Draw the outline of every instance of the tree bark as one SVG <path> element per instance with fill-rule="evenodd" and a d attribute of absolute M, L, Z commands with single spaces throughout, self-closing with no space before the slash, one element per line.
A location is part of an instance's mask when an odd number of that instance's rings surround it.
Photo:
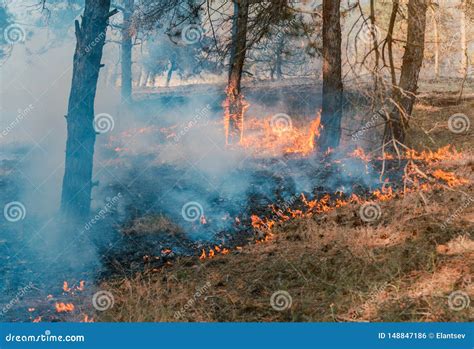
<path fill-rule="evenodd" d="M 123 22 L 121 30 L 122 39 L 121 46 L 121 95 L 123 103 L 127 103 L 131 102 L 132 92 L 132 36 L 131 27 L 132 17 L 134 9 L 134 0 L 124 0 Z"/>
<path fill-rule="evenodd" d="M 167 87 L 169 87 L 171 79 L 172 79 L 173 72 L 175 71 L 176 67 L 174 60 L 173 60 L 169 63 L 171 64 L 169 69 L 167 73 L 166 86 Z"/>
<path fill-rule="evenodd" d="M 392 86 L 395 86 L 397 84 L 395 68 L 394 60 L 393 55 L 393 34 L 395 23 L 397 17 L 399 6 L 399 0 L 393 0 L 392 9 L 387 35 L 387 45 L 388 49 L 389 63 L 391 75 Z"/>
<path fill-rule="evenodd" d="M 460 10 L 461 14 L 461 21 L 460 25 L 461 39 L 461 66 L 462 64 L 461 72 L 463 77 L 466 75 L 469 68 L 468 61 L 468 48 L 466 36 L 466 14 L 465 12 L 467 8 L 467 6 L 465 0 L 461 2 Z"/>
<path fill-rule="evenodd" d="M 375 0 L 370 0 L 370 21 L 372 28 L 371 32 L 373 44 L 373 48 L 375 52 L 375 57 L 374 78 L 373 76 L 374 82 L 374 90 L 375 94 L 377 94 L 379 89 L 378 88 L 380 78 L 379 75 L 379 68 L 380 54 L 378 46 L 378 41 L 376 29 L 375 6 Z"/>
<path fill-rule="evenodd" d="M 393 99 L 396 104 L 389 115 L 386 125 L 384 142 L 393 140 L 404 144 L 406 133 L 406 129 L 409 123 L 408 117 L 410 117 L 416 97 L 418 79 L 423 60 L 426 22 L 426 16 L 429 0 L 409 0 L 408 5 L 408 14 L 407 41 L 403 58 L 399 85 L 394 88 L 393 95 Z"/>
<path fill-rule="evenodd" d="M 140 76 L 138 82 L 138 87 L 145 87 L 146 85 L 146 81 L 148 76 L 148 72 L 143 66 L 141 69 Z"/>
<path fill-rule="evenodd" d="M 284 48 L 285 40 L 284 34 L 282 33 L 279 38 L 278 44 L 276 50 L 276 56 L 275 67 L 274 71 L 278 80 L 282 79 L 283 74 L 282 70 L 283 60 L 283 56 L 282 58 Z"/>
<path fill-rule="evenodd" d="M 438 80 L 439 78 L 440 73 L 439 62 L 439 36 L 438 21 L 436 12 L 433 7 L 430 7 L 432 13 L 434 41 L 434 55 L 435 75 L 435 79 Z"/>
<path fill-rule="evenodd" d="M 323 0 L 323 85 L 322 112 L 321 121 L 322 129 L 321 136 L 318 141 L 320 151 L 324 152 L 331 148 L 335 148 L 339 146 L 341 132 L 343 86 L 342 82 L 341 37 L 340 10 L 340 0 Z"/>
<path fill-rule="evenodd" d="M 241 91 L 241 81 L 247 46 L 247 27 L 249 11 L 249 0 L 233 0 L 234 4 L 234 13 L 232 39 L 230 57 L 230 64 L 228 84 L 226 90 L 227 98 L 224 106 L 225 110 L 226 140 L 226 144 L 236 144 L 240 142 L 243 132 L 244 115 L 245 103 Z"/>
<path fill-rule="evenodd" d="M 110 6 L 110 0 L 86 0 L 81 24 L 78 20 L 75 21 L 76 45 L 73 61 L 73 74 L 68 106 L 67 121 L 67 137 L 65 167 L 62 190 L 61 211 L 66 217 L 83 218 L 87 217 L 90 211 L 92 184 L 93 157 L 96 134 L 94 127 L 94 103 L 99 73 L 101 66 L 102 52 L 105 41 L 108 18 L 116 12 L 109 12 Z"/>

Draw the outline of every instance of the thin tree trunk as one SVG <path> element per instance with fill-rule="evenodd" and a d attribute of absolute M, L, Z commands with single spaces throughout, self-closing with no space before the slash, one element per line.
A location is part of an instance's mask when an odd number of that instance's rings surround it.
<path fill-rule="evenodd" d="M 171 79 L 172 79 L 172 75 L 175 70 L 175 63 L 173 60 L 167 74 L 166 85 L 166 87 L 169 87 Z"/>
<path fill-rule="evenodd" d="M 465 12 L 467 7 L 465 3 L 465 1 L 461 1 L 460 12 L 461 10 L 461 21 L 460 25 L 461 39 L 461 66 L 462 64 L 461 70 L 463 77 L 465 76 L 468 70 L 468 49 L 466 35 L 466 16 Z"/>
<path fill-rule="evenodd" d="M 416 96 L 418 80 L 423 60 L 426 22 L 426 14 L 429 0 L 409 0 L 408 7 L 407 41 L 403 58 L 399 84 L 394 91 L 393 99 L 396 103 L 390 114 L 390 119 L 387 121 L 385 133 L 385 142 L 392 140 L 404 143 L 409 120 L 408 119 L 411 115 Z"/>
<path fill-rule="evenodd" d="M 379 75 L 379 69 L 380 53 L 378 47 L 378 43 L 375 14 L 375 0 L 370 0 L 370 18 L 372 29 L 371 31 L 373 44 L 373 48 L 375 52 L 375 57 L 374 78 L 373 76 L 374 82 L 374 91 L 377 95 L 378 91 Z"/>
<path fill-rule="evenodd" d="M 235 144 L 239 143 L 242 137 L 243 133 L 244 113 L 245 105 L 241 91 L 241 81 L 247 46 L 247 28 L 249 9 L 249 0 L 233 0 L 234 4 L 234 11 L 233 28 L 230 61 L 230 65 L 228 85 L 226 90 L 227 98 L 225 104 L 226 144 Z"/>
<path fill-rule="evenodd" d="M 439 62 L 439 35 L 438 22 L 436 14 L 436 12 L 432 6 L 430 7 L 432 14 L 433 24 L 434 44 L 434 55 L 435 75 L 435 79 L 438 80 L 439 78 L 440 71 Z"/>
<path fill-rule="evenodd" d="M 146 69 L 143 67 L 142 66 L 140 73 L 140 77 L 138 81 L 138 87 L 144 87 L 146 85 L 146 81 L 148 73 Z"/>
<path fill-rule="evenodd" d="M 461 64 L 462 66 L 461 71 L 463 78 L 458 97 L 457 102 L 458 104 L 461 101 L 464 89 L 464 85 L 468 76 L 469 70 L 469 65 L 468 46 L 466 38 L 466 13 L 468 4 L 467 4 L 466 0 L 462 0 L 460 8 L 461 14 L 461 41 L 462 57 Z"/>
<path fill-rule="evenodd" d="M 320 151 L 324 152 L 330 148 L 335 148 L 339 145 L 341 133 L 342 108 L 343 88 L 342 80 L 341 39 L 340 8 L 340 0 L 323 0 L 323 92 L 321 124 L 323 128 L 319 142 L 319 147 Z"/>
<path fill-rule="evenodd" d="M 131 24 L 134 7 L 134 0 L 124 0 L 124 4 L 123 21 L 121 32 L 122 37 L 121 50 L 121 95 L 123 103 L 128 103 L 131 101 L 132 93 L 132 41 Z"/>
<path fill-rule="evenodd" d="M 283 72 L 282 74 L 283 57 L 282 57 L 285 41 L 285 34 L 281 33 L 278 43 L 276 51 L 276 52 L 275 73 L 278 80 L 282 79 L 282 78 Z"/>
<path fill-rule="evenodd" d="M 152 72 L 148 72 L 148 74 L 146 80 L 145 87 L 153 87 L 154 85 L 154 76 L 155 76 Z"/>
<path fill-rule="evenodd" d="M 66 217 L 84 218 L 89 214 L 90 210 L 92 183 L 93 157 L 96 134 L 94 127 L 94 103 L 99 73 L 101 66 L 102 52 L 105 41 L 108 19 L 115 11 L 109 13 L 110 5 L 110 0 L 86 0 L 81 24 L 78 20 L 75 21 L 76 47 L 73 62 L 73 74 L 68 106 L 67 121 L 67 137 L 65 167 L 62 190 L 61 210 Z"/>
<path fill-rule="evenodd" d="M 387 41 L 389 61 L 390 70 L 391 74 L 392 86 L 394 86 L 397 84 L 395 68 L 393 56 L 393 34 L 396 18 L 398 13 L 399 5 L 399 0 L 393 0 L 391 16 L 390 18 L 388 31 L 387 34 Z"/>

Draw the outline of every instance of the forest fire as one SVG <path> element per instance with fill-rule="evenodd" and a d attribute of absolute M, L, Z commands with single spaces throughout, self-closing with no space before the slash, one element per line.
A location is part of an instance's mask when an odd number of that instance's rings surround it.
<path fill-rule="evenodd" d="M 152 321 L 365 321 L 436 319 L 465 319 L 466 313 L 449 311 L 448 291 L 471 291 L 470 279 L 464 276 L 466 250 L 471 254 L 472 192 L 472 105 L 471 28 L 465 22 L 474 20 L 473 2 L 457 0 L 455 5 L 418 0 L 384 2 L 368 1 L 179 1 L 41 1 L 41 7 L 29 0 L 26 6 L 7 1 L 0 11 L 0 22 L 7 27 L 0 43 L 0 64 L 5 72 L 0 140 L 0 232 L 0 271 L 3 277 L 0 313 L 7 321 L 47 322 Z M 431 282 L 433 297 L 413 299 L 425 279 Z M 275 297 L 283 293 L 290 303 L 282 310 Z M 210 286 L 196 293 L 197 287 L 205 278 Z M 462 23 L 449 23 L 458 13 Z M 185 303 L 183 314 L 173 315 Z M 20 29 L 9 37 L 7 29 Z"/>

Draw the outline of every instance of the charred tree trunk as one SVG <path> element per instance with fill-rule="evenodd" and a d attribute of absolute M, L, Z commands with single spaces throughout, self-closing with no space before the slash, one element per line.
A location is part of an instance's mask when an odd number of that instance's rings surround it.
<path fill-rule="evenodd" d="M 393 141 L 404 143 L 408 124 L 408 117 L 411 115 L 416 96 L 418 80 L 423 60 L 426 22 L 426 16 L 429 0 L 409 0 L 408 7 L 407 41 L 403 58 L 399 85 L 395 87 L 393 94 L 393 99 L 396 103 L 389 115 L 386 126 L 384 142 Z"/>
<path fill-rule="evenodd" d="M 323 128 L 320 138 L 318 142 L 320 151 L 324 152 L 330 148 L 335 148 L 339 145 L 341 133 L 342 105 L 343 92 L 341 60 L 341 36 L 340 13 L 340 0 L 323 0 L 323 94 L 321 123 Z"/>
<path fill-rule="evenodd" d="M 243 134 L 244 111 L 245 105 L 241 91 L 241 81 L 247 46 L 247 27 L 249 11 L 249 0 L 234 0 L 234 10 L 233 27 L 230 60 L 230 64 L 228 84 L 226 92 L 227 96 L 225 106 L 226 144 L 235 144 L 240 142 Z"/>
<path fill-rule="evenodd" d="M 395 66 L 393 55 L 393 34 L 395 23 L 397 16 L 399 8 L 399 0 L 393 0 L 392 8 L 387 35 L 387 44 L 388 50 L 389 62 L 391 77 L 392 86 L 395 86 L 397 83 L 396 77 Z"/>
<path fill-rule="evenodd" d="M 102 52 L 105 41 L 108 18 L 117 11 L 109 12 L 110 6 L 110 0 L 86 0 L 81 24 L 77 19 L 75 22 L 76 46 L 73 61 L 73 74 L 68 106 L 67 123 L 67 136 L 65 170 L 62 189 L 61 211 L 68 217 L 83 218 L 89 214 L 91 198 L 93 161 L 94 147 L 96 136 L 94 125 L 94 103 L 99 72 L 101 65 Z"/>
<path fill-rule="evenodd" d="M 282 79 L 283 74 L 282 70 L 283 60 L 283 55 L 284 45 L 285 41 L 284 34 L 281 34 L 278 43 L 276 51 L 276 56 L 275 67 L 274 71 L 278 80 Z"/>
<path fill-rule="evenodd" d="M 122 39 L 121 46 L 121 92 L 122 102 L 127 103 L 131 101 L 132 93 L 132 29 L 131 24 L 133 12 L 134 4 L 134 0 L 124 0 L 123 22 L 121 30 Z"/>

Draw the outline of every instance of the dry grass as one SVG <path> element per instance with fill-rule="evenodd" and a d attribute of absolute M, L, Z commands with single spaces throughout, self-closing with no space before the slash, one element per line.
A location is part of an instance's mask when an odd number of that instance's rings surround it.
<path fill-rule="evenodd" d="M 424 206 L 416 193 L 403 199 L 384 203 L 382 221 L 376 226 L 362 224 L 356 215 L 357 207 L 346 207 L 323 218 L 297 220 L 277 227 L 274 241 L 244 247 L 242 251 L 201 262 L 195 259 L 183 258 L 157 272 L 138 275 L 135 279 L 113 281 L 103 284 L 103 288 L 111 290 L 115 297 L 116 306 L 101 315 L 101 321 L 176 321 L 176 312 L 184 310 L 187 302 L 193 303 L 179 320 L 190 321 L 467 321 L 473 316 L 472 309 L 453 311 L 447 306 L 447 297 L 452 291 L 461 290 L 474 297 L 474 290 L 470 278 L 473 273 L 474 243 L 472 235 L 474 231 L 473 207 L 469 207 L 444 231 L 438 227 L 449 216 L 459 199 L 458 192 L 433 192 L 428 206 Z M 280 312 L 270 306 L 270 296 L 280 289 L 290 293 L 293 303 L 290 309 Z M 204 288 L 201 296 L 195 294 L 196 290 Z M 464 188 L 472 193 L 472 188 Z"/>
<path fill-rule="evenodd" d="M 449 144 L 454 144 L 459 151 L 467 152 L 473 155 L 474 121 L 474 99 L 458 105 L 443 106 L 443 107 L 419 103 L 416 108 L 412 122 L 413 128 L 410 130 L 408 139 L 410 146 L 417 150 L 436 149 Z M 450 116 L 457 113 L 462 113 L 469 117 L 471 121 L 471 126 L 468 131 L 460 134 L 455 134 L 449 131 L 448 126 L 448 121 Z"/>
<path fill-rule="evenodd" d="M 471 278 L 474 271 L 474 205 L 467 205 L 444 230 L 439 226 L 466 202 L 459 189 L 473 198 L 473 184 L 450 190 L 435 190 L 425 194 L 423 199 L 416 193 L 409 194 L 403 198 L 381 203 L 382 216 L 378 224 L 363 224 L 357 214 L 358 206 L 347 206 L 318 217 L 295 220 L 276 226 L 273 241 L 246 246 L 242 250 L 203 261 L 191 258 L 182 258 L 156 272 L 141 273 L 132 279 L 111 280 L 102 284 L 101 288 L 110 290 L 115 298 L 115 306 L 97 317 L 99 321 L 393 321 L 468 321 L 474 319 L 473 305 L 457 312 L 448 307 L 448 296 L 454 291 L 462 291 L 474 298 L 474 288 Z M 426 135 L 422 130 L 414 130 L 411 139 L 419 140 L 418 148 L 432 147 L 430 137 L 434 140 L 433 148 L 451 143 L 468 152 L 473 150 L 473 137 L 448 134 L 443 124 Z M 470 112 L 474 105 L 468 102 L 459 108 L 449 107 L 442 110 L 432 110 L 424 106 L 417 107 L 418 123 L 426 130 L 455 112 Z M 273 293 L 280 290 L 288 291 L 292 298 L 292 306 L 283 311 L 275 311 L 269 303 Z M 472 181 L 474 168 L 472 160 L 449 164 Z"/>

